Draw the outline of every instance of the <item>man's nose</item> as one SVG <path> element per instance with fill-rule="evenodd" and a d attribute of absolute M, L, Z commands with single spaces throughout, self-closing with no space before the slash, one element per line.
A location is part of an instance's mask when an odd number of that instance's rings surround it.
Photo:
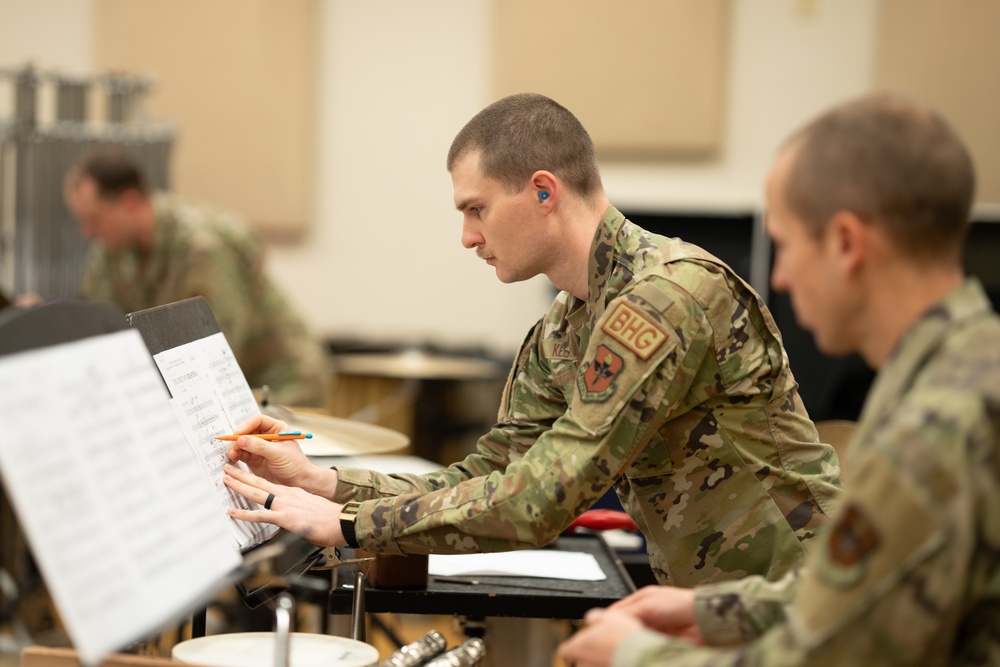
<path fill-rule="evenodd" d="M 778 292 L 787 292 L 788 288 L 788 283 L 780 261 L 776 261 L 772 269 L 770 282 L 773 289 Z"/>
<path fill-rule="evenodd" d="M 463 221 L 462 236 L 461 240 L 464 248 L 471 249 L 484 244 L 484 239 L 478 229 L 478 225 L 474 222 L 469 220 L 469 216 L 466 216 Z"/>

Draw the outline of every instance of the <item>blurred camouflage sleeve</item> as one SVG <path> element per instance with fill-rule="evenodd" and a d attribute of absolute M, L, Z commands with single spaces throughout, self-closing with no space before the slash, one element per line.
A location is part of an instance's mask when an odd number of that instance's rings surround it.
<path fill-rule="evenodd" d="M 777 581 L 769 581 L 760 576 L 752 576 L 737 580 L 695 587 L 695 610 L 698 626 L 706 643 L 715 646 L 735 645 L 750 641 L 760 636 L 777 623 L 785 619 L 785 606 L 793 599 L 800 572 L 793 570 Z"/>
<path fill-rule="evenodd" d="M 456 486 L 464 481 L 496 472 L 503 472 L 510 462 L 519 461 L 531 446 L 563 412 L 564 408 L 554 401 L 545 405 L 541 398 L 544 394 L 554 396 L 553 389 L 541 381 L 533 383 L 533 389 L 540 399 L 530 418 L 526 416 L 515 424 L 506 419 L 508 398 L 519 381 L 520 372 L 532 357 L 532 348 L 538 344 L 540 323 L 529 332 L 511 369 L 504 391 L 504 402 L 499 411 L 498 423 L 486 434 L 480 438 L 474 453 L 442 470 L 421 475 L 405 474 L 385 474 L 370 470 L 333 466 L 338 472 L 338 488 L 332 500 L 339 503 L 392 497 L 415 493 L 426 493 Z"/>

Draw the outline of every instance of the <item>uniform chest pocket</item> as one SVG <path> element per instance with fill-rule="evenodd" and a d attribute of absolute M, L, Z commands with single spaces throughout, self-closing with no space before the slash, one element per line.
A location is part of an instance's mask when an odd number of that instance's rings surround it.
<path fill-rule="evenodd" d="M 548 365 L 553 383 L 562 389 L 567 405 L 572 401 L 576 378 L 579 371 L 580 362 L 573 354 L 569 346 L 560 341 L 544 340 L 542 344 L 542 349 Z"/>

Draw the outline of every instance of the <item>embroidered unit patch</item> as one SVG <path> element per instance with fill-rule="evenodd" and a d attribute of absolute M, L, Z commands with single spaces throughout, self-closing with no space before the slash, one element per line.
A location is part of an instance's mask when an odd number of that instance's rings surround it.
<path fill-rule="evenodd" d="M 817 569 L 819 574 L 828 584 L 840 588 L 847 588 L 855 585 L 866 573 L 868 559 L 880 548 L 881 540 L 877 528 L 865 513 L 858 506 L 850 505 L 832 528 L 827 544 L 825 558 L 818 558 Z"/>
<path fill-rule="evenodd" d="M 593 360 L 586 363 L 585 370 L 578 378 L 578 387 L 582 400 L 586 402 L 597 402 L 606 400 L 614 391 L 615 380 L 624 368 L 624 359 L 618 354 L 603 344 L 598 346 Z"/>
<path fill-rule="evenodd" d="M 621 343 L 642 360 L 647 360 L 668 338 L 667 332 L 647 315 L 627 302 L 620 301 L 610 316 L 603 323 L 600 329 Z"/>

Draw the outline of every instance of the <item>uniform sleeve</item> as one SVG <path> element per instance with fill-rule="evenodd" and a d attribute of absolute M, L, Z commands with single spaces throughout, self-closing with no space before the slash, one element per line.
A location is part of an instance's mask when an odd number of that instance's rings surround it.
<path fill-rule="evenodd" d="M 497 422 L 489 432 L 480 438 L 474 453 L 442 470 L 422 475 L 402 474 L 385 474 L 370 470 L 333 466 L 338 472 L 338 484 L 333 500 L 338 503 L 393 497 L 416 493 L 426 493 L 456 486 L 466 480 L 504 470 L 511 461 L 519 460 L 540 435 L 549 429 L 554 421 L 565 409 L 564 405 L 560 407 L 556 398 L 557 392 L 540 366 L 539 355 L 542 322 L 529 331 L 512 365 L 503 393 L 503 400 L 498 412 Z M 539 397 L 534 401 L 523 401 L 525 393 Z M 540 400 L 545 395 L 549 400 Z"/>
<path fill-rule="evenodd" d="M 834 516 L 811 551 L 809 568 L 804 570 L 784 618 L 757 640 L 732 649 L 695 648 L 691 644 L 648 632 L 622 643 L 614 657 L 614 667 L 721 665 L 941 664 L 947 661 L 967 584 L 964 573 L 975 543 L 968 498 L 952 473 L 954 468 L 941 462 L 934 452 L 961 452 L 965 446 L 952 424 L 933 424 L 926 416 L 906 419 L 883 433 L 896 447 L 874 446 L 851 465 L 857 471 Z M 897 456 L 903 446 L 907 454 Z"/>
<path fill-rule="evenodd" d="M 614 299 L 593 329 L 581 366 L 565 378 L 566 367 L 555 368 L 544 351 L 544 336 L 536 338 L 521 366 L 515 370 L 504 401 L 505 421 L 479 443 L 479 454 L 463 463 L 468 478 L 446 488 L 363 502 L 356 523 L 358 541 L 367 551 L 401 553 L 496 551 L 540 546 L 551 542 L 575 518 L 605 493 L 641 451 L 647 431 L 657 428 L 663 417 L 660 406 L 673 403 L 667 396 L 672 391 L 685 394 L 684 375 L 675 373 L 680 366 L 699 366 L 699 362 L 685 362 L 685 354 L 704 355 L 704 347 L 688 343 L 650 303 L 633 294 Z"/>
<path fill-rule="evenodd" d="M 713 646 L 725 646 L 742 644 L 763 635 L 767 630 L 785 619 L 785 607 L 793 600 L 800 572 L 792 570 L 777 581 L 769 581 L 760 576 L 752 576 L 737 580 L 696 587 L 695 592 L 695 612 L 699 628 L 706 643 Z"/>

